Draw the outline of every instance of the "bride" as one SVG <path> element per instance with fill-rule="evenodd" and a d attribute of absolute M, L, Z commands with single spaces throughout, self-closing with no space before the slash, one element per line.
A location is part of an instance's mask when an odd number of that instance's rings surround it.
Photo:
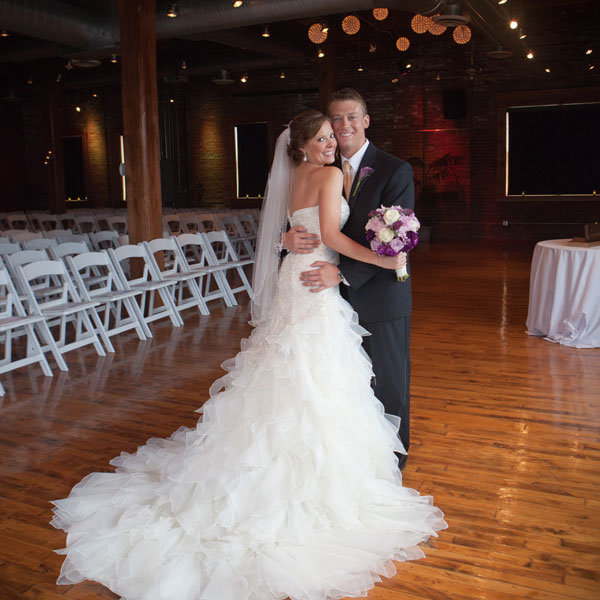
<path fill-rule="evenodd" d="M 395 452 L 404 452 L 397 437 L 398 423 L 387 419 L 370 386 L 371 365 L 361 346 L 362 329 L 354 312 L 334 288 L 313 295 L 297 278 L 315 260 L 336 261 L 338 252 L 389 270 L 402 265 L 406 257 L 380 257 L 339 232 L 350 211 L 342 196 L 342 173 L 332 167 L 336 142 L 328 118 L 313 110 L 299 114 L 279 137 L 263 207 L 253 283 L 252 322 L 255 328 L 236 357 L 223 365 L 229 372 L 211 386 L 211 398 L 201 407 L 202 417 L 193 429 L 181 428 L 168 439 L 151 439 L 134 454 L 123 453 L 111 461 L 117 472 L 90 474 L 74 487 L 68 498 L 56 500 L 52 525 L 67 532 L 66 548 L 57 552 L 66 555 L 58 583 L 71 584 L 87 579 L 100 582 L 127 600 L 325 600 L 364 595 L 381 577 L 395 574 L 394 562 L 423 557 L 417 545 L 446 527 L 441 511 L 432 505 L 432 499 L 403 486 Z M 311 255 L 288 254 L 280 265 L 276 246 L 287 221 L 320 234 L 324 243 Z"/>

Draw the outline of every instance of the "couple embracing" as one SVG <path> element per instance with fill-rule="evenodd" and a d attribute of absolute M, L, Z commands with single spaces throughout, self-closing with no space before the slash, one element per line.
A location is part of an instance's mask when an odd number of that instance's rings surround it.
<path fill-rule="evenodd" d="M 69 533 L 59 583 L 70 584 L 92 578 L 128 600 L 327 600 L 364 595 L 376 582 L 395 573 L 394 562 L 423 557 L 418 545 L 447 525 L 430 498 L 403 486 L 397 455 L 406 455 L 408 380 L 409 284 L 397 282 L 393 270 L 405 264 L 406 256 L 378 256 L 363 244 L 367 213 L 383 203 L 412 207 L 412 177 L 409 165 L 378 150 L 364 138 L 369 119 L 363 99 L 351 89 L 337 93 L 330 106 L 331 120 L 315 110 L 299 114 L 278 139 L 262 212 L 253 281 L 252 335 L 242 342 L 242 351 L 224 365 L 228 373 L 214 383 L 195 428 L 181 428 L 168 439 L 151 439 L 134 454 L 123 453 L 111 461 L 117 472 L 90 474 L 74 487 L 68 498 L 55 501 L 53 525 Z M 349 159 L 352 171 L 328 168 L 334 161 L 337 136 L 342 157 Z M 280 261 L 277 246 L 282 243 L 291 251 Z M 390 403 L 386 413 L 377 393 Z M 363 349 L 363 335 L 372 360 Z M 370 384 L 375 370 L 375 392 Z"/>

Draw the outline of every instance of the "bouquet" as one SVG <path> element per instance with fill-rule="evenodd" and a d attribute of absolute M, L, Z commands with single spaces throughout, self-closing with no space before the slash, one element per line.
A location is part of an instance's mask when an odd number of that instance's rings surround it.
<path fill-rule="evenodd" d="M 371 249 L 379 255 L 396 256 L 402 252 L 410 252 L 418 243 L 418 232 L 420 224 L 413 210 L 395 206 L 386 207 L 382 206 L 368 213 L 369 219 L 365 227 L 367 240 L 370 244 Z M 399 281 L 405 281 L 409 278 L 406 266 L 395 270 Z"/>

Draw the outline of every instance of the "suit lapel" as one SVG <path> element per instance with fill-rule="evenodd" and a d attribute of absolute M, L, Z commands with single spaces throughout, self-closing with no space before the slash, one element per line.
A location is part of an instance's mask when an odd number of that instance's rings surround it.
<path fill-rule="evenodd" d="M 360 172 L 365 167 L 369 167 L 374 168 L 376 160 L 377 149 L 371 141 L 369 144 L 362 159 L 357 172 L 355 175 L 351 189 L 350 199 L 348 201 L 351 212 L 356 203 L 357 199 L 361 192 L 363 186 L 354 193 L 352 192 L 355 190 Z"/>

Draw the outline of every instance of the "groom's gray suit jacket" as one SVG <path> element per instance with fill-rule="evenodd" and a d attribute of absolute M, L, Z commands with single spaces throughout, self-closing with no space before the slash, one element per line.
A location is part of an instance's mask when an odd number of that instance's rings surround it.
<path fill-rule="evenodd" d="M 403 208 L 414 209 L 414 190 L 412 169 L 409 164 L 377 148 L 370 142 L 353 181 L 352 191 L 348 200 L 350 207 L 350 216 L 342 231 L 355 241 L 367 247 L 365 226 L 369 218 L 368 212 L 381 206 L 399 205 Z M 350 285 L 340 285 L 342 293 L 357 312 L 361 321 L 365 323 L 387 321 L 410 315 L 412 307 L 411 278 L 404 282 L 398 282 L 394 271 L 384 269 L 340 255 L 340 270 Z M 374 170 L 359 183 L 360 172 L 366 166 Z"/>

